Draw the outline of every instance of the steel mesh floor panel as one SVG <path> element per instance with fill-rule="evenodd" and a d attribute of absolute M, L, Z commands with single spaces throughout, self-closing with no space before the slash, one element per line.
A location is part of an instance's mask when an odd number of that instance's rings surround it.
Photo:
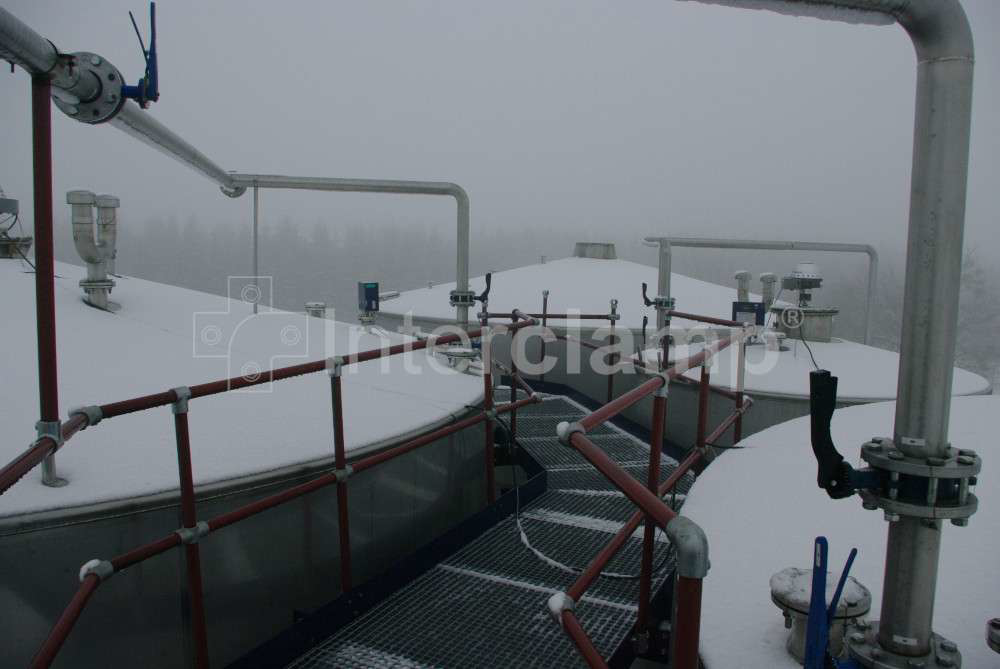
<path fill-rule="evenodd" d="M 518 442 L 548 470 L 548 491 L 520 510 L 517 517 L 505 519 L 289 665 L 296 668 L 441 667 L 585 667 L 573 644 L 548 614 L 546 603 L 552 593 L 564 591 L 577 577 L 552 561 L 576 568 L 585 567 L 636 510 L 634 506 L 573 449 L 560 445 L 554 436 L 557 422 L 580 419 L 588 410 L 566 397 L 546 396 L 545 401 L 520 409 L 517 420 Z M 604 657 L 608 657 L 632 629 L 638 597 L 638 579 L 599 577 L 575 608 L 582 625 Z M 649 446 L 614 426 L 602 426 L 588 436 L 638 480 L 645 482 Z M 608 564 L 604 572 L 632 576 L 639 572 L 642 527 Z M 673 550 L 660 532 L 655 547 L 654 587 L 658 587 L 673 568 Z M 678 464 L 664 454 L 660 480 L 666 479 Z M 695 479 L 689 474 L 678 483 L 678 491 L 685 492 Z M 497 401 L 508 401 L 510 389 L 498 388 Z M 523 541 L 516 522 L 518 517 L 531 548 Z"/>

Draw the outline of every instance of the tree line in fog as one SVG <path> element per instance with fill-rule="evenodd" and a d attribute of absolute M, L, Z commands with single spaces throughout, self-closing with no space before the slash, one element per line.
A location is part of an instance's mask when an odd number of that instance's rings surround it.
<path fill-rule="evenodd" d="M 286 219 L 260 225 L 260 274 L 274 277 L 274 307 L 300 311 L 305 301 L 323 301 L 336 310 L 339 321 L 356 319 L 356 282 L 378 280 L 383 290 L 405 290 L 455 280 L 455 235 L 453 227 L 420 223 L 391 227 L 367 221 L 302 223 Z M 117 265 L 119 273 L 212 293 L 225 294 L 228 277 L 252 274 L 250 224 L 207 224 L 192 217 L 183 222 L 169 218 L 119 227 Z M 840 307 L 834 334 L 859 341 L 863 340 L 867 266 L 865 257 L 767 252 L 723 251 L 675 248 L 673 271 L 732 287 L 734 271 L 746 268 L 754 273 L 753 291 L 760 291 L 755 277 L 763 270 L 787 275 L 801 259 L 819 261 L 824 277 L 824 287 L 816 292 L 814 304 Z M 543 226 L 473 230 L 471 276 L 504 270 L 570 255 L 575 241 L 615 241 L 619 258 L 655 266 L 656 251 L 642 245 L 639 238 L 618 238 L 611 227 L 578 227 L 572 231 Z M 1000 339 L 995 334 L 1000 326 L 1000 271 L 969 251 L 963 267 L 957 364 L 1000 382 Z M 872 325 L 873 345 L 894 350 L 898 348 L 904 276 L 902 257 L 885 251 L 882 258 Z M 81 265 L 67 226 L 57 226 L 57 259 Z M 536 295 L 525 296 L 525 308 L 540 306 L 542 285 Z M 640 299 L 638 286 L 635 295 L 615 296 L 623 302 Z"/>

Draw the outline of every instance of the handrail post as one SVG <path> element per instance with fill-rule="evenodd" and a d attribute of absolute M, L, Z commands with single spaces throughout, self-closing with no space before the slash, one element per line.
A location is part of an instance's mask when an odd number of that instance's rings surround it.
<path fill-rule="evenodd" d="M 337 487 L 338 529 L 340 565 L 340 576 L 342 592 L 348 592 L 351 588 L 351 554 L 347 482 L 345 477 L 338 476 Z M 331 400 L 335 456 L 335 467 L 338 472 L 347 472 L 343 419 L 342 384 L 342 362 L 335 359 L 328 371 L 331 381 Z"/>
<path fill-rule="evenodd" d="M 743 412 L 741 411 L 744 405 L 744 393 L 746 361 L 746 340 L 742 339 L 739 343 L 737 351 L 738 353 L 738 360 L 735 406 L 738 413 L 734 426 L 733 441 L 734 444 L 740 442 L 742 438 L 742 432 Z"/>
<path fill-rule="evenodd" d="M 179 474 L 181 525 L 186 534 L 184 549 L 187 575 L 188 601 L 190 616 L 190 627 L 193 640 L 194 664 L 199 669 L 208 669 L 209 663 L 206 623 L 200 553 L 198 541 L 200 534 L 198 525 L 194 490 L 188 418 L 188 402 L 192 392 L 186 387 L 173 389 L 177 399 L 172 406 L 174 421 Z"/>
<path fill-rule="evenodd" d="M 512 330 L 510 341 L 511 363 L 511 377 L 510 381 L 511 393 L 511 402 L 516 404 L 517 398 L 517 384 L 515 379 L 518 374 L 518 368 L 516 358 L 516 339 L 520 328 L 516 328 Z M 511 409 L 509 422 L 510 428 L 510 433 L 509 437 L 512 442 L 516 437 L 517 414 L 516 405 Z M 517 325 L 517 319 L 516 315 L 512 315 L 511 321 L 513 326 Z"/>
<path fill-rule="evenodd" d="M 641 560 L 637 620 L 637 628 L 641 633 L 649 627 L 649 610 L 651 605 L 653 556 L 655 542 L 656 524 L 652 517 L 647 514 L 645 522 Z M 662 444 L 668 387 L 667 377 L 663 376 L 663 385 L 654 393 L 647 484 L 648 489 L 659 497 L 658 489 L 659 485 Z"/>
<path fill-rule="evenodd" d="M 542 301 L 541 324 L 543 328 L 543 335 L 541 338 L 540 349 L 541 353 L 539 363 L 543 365 L 539 380 L 544 383 L 545 376 L 544 369 L 544 363 L 546 351 L 546 345 L 544 333 L 547 326 L 549 290 L 546 289 L 542 291 Z"/>
<path fill-rule="evenodd" d="M 618 341 L 615 332 L 616 321 L 618 320 L 617 307 L 618 309 L 618 300 L 613 298 L 610 302 L 610 312 L 609 317 L 610 323 L 609 344 L 612 348 L 612 352 L 610 355 L 609 362 L 611 369 L 608 375 L 607 386 L 607 402 L 613 401 L 614 393 L 614 377 L 615 369 L 619 359 L 617 348 Z"/>
<path fill-rule="evenodd" d="M 485 455 L 487 500 L 488 504 L 493 504 L 496 498 L 495 489 L 495 455 L 494 432 L 494 409 L 492 379 L 492 357 L 489 350 L 491 345 L 489 327 L 484 324 L 482 327 L 481 344 L 483 352 L 484 410 L 486 417 L 484 424 Z M 483 316 L 482 322 L 485 323 L 485 316 Z"/>
<path fill-rule="evenodd" d="M 707 361 L 701 365 L 701 372 L 699 388 L 698 405 L 697 430 L 697 448 L 702 451 L 706 446 L 707 424 L 708 419 L 710 378 Z"/>
<path fill-rule="evenodd" d="M 666 534 L 676 550 L 676 572 L 672 621 L 670 666 L 674 669 L 699 669 L 699 646 L 703 579 L 707 574 L 710 566 L 708 541 L 703 529 L 690 519 L 683 516 L 677 516 L 666 525 Z"/>

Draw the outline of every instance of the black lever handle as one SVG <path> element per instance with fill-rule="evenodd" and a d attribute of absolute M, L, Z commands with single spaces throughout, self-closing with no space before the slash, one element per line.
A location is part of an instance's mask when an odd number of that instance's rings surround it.
<path fill-rule="evenodd" d="M 818 464 L 817 483 L 834 499 L 842 499 L 854 494 L 854 470 L 838 451 L 832 440 L 830 429 L 831 420 L 836 407 L 838 377 L 832 376 L 828 370 L 817 370 L 810 373 L 810 398 L 811 438 L 812 448 Z"/>
<path fill-rule="evenodd" d="M 482 302 L 486 302 L 488 298 L 491 287 L 491 273 L 487 273 L 485 276 L 485 289 L 480 295 L 475 298 L 478 301 Z"/>
<path fill-rule="evenodd" d="M 648 298 L 647 293 L 647 283 L 643 282 L 642 285 L 642 295 L 645 306 L 649 307 L 654 305 L 654 301 Z"/>

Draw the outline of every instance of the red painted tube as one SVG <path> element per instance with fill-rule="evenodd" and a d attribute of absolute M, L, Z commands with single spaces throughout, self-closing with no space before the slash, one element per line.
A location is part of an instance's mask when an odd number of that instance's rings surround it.
<path fill-rule="evenodd" d="M 100 406 L 103 418 L 111 418 L 130 413 L 141 411 L 172 404 L 177 400 L 176 394 L 171 390 L 153 394 L 127 400 L 105 404 Z"/>
<path fill-rule="evenodd" d="M 32 660 L 30 666 L 34 669 L 44 669 L 50 666 L 75 625 L 90 598 L 101 583 L 99 577 L 93 573 L 84 578 L 76 592 L 53 627 L 45 641 Z"/>
<path fill-rule="evenodd" d="M 613 370 L 607 376 L 607 402 L 611 402 L 614 396 L 614 367 L 618 361 L 618 355 L 616 352 L 610 354 L 609 364 Z M 610 325 L 609 346 L 617 346 L 618 339 L 614 331 L 615 323 L 613 320 Z"/>
<path fill-rule="evenodd" d="M 747 402 L 740 408 L 736 410 L 720 423 L 706 439 L 706 444 L 712 444 L 724 434 L 730 427 L 734 425 L 745 412 L 750 409 L 752 405 L 752 401 L 748 398 Z"/>
<path fill-rule="evenodd" d="M 577 319 L 580 320 L 610 320 L 610 314 L 582 314 L 554 313 L 547 312 L 543 313 L 522 313 L 519 315 L 533 319 L 549 318 L 563 320 Z M 496 313 L 492 312 L 487 314 L 488 318 L 510 318 L 512 313 Z"/>
<path fill-rule="evenodd" d="M 648 380 L 584 417 L 579 422 L 586 430 L 590 430 L 597 426 L 602 424 L 643 399 L 661 387 L 664 382 L 662 378 L 658 376 Z"/>
<path fill-rule="evenodd" d="M 678 576 L 675 583 L 674 608 L 671 641 L 671 669 L 699 669 L 699 650 L 702 592 L 702 579 L 695 579 Z"/>
<path fill-rule="evenodd" d="M 487 498 L 488 504 L 493 504 L 496 498 L 495 481 L 495 460 L 494 421 L 488 418 L 484 423 L 485 457 Z M 484 410 L 488 412 L 493 409 L 492 373 L 486 368 L 483 375 L 484 383 Z"/>
<path fill-rule="evenodd" d="M 37 344 L 40 416 L 42 421 L 59 421 L 54 268 L 53 229 L 52 139 L 51 132 L 51 85 L 47 75 L 32 76 L 32 132 L 33 166 L 35 272 Z"/>
<path fill-rule="evenodd" d="M 0 472 L 0 494 L 4 493 L 26 474 L 43 461 L 48 454 L 56 449 L 55 441 L 47 437 L 43 437 L 2 468 Z M 62 435 L 64 443 L 84 427 L 87 419 L 81 414 L 75 414 L 62 424 Z"/>
<path fill-rule="evenodd" d="M 342 592 L 348 592 L 351 588 L 351 554 L 347 480 L 337 482 L 338 531 L 339 535 L 340 573 Z M 340 374 L 331 377 L 331 398 L 333 418 L 335 465 L 338 470 L 343 470 L 347 467 L 343 417 L 342 384 Z"/>
<path fill-rule="evenodd" d="M 667 317 L 673 317 L 723 326 L 738 328 L 742 328 L 745 324 L 736 321 L 711 317 L 671 310 L 667 312 Z"/>
<path fill-rule="evenodd" d="M 133 565 L 155 556 L 163 553 L 181 544 L 181 539 L 174 531 L 168 535 L 162 538 L 131 550 L 109 560 L 117 573 Z"/>
<path fill-rule="evenodd" d="M 211 531 L 216 531 L 302 496 L 325 487 L 336 483 L 336 476 L 332 472 L 320 476 L 312 480 L 222 514 L 208 520 L 207 522 Z"/>
<path fill-rule="evenodd" d="M 742 394 L 738 394 L 735 399 L 736 415 L 733 439 L 734 443 L 739 443 L 742 439 L 742 419 L 744 412 L 744 398 Z"/>
<path fill-rule="evenodd" d="M 555 339 L 569 342 L 570 341 L 577 343 L 585 348 L 592 350 L 597 350 L 601 348 L 601 346 L 595 343 L 584 340 L 578 337 L 554 333 Z"/>
<path fill-rule="evenodd" d="M 547 328 L 548 306 L 548 290 L 543 291 L 543 298 L 541 318 L 541 324 L 543 328 Z M 543 363 L 545 359 L 546 345 L 545 339 L 542 337 L 540 344 L 540 355 L 539 364 Z M 540 375 L 540 380 L 544 382 L 545 375 L 544 372 Z"/>
<path fill-rule="evenodd" d="M 201 669 L 207 669 L 209 663 L 206 619 L 204 605 L 204 597 L 199 544 L 185 544 L 185 553 L 192 636 L 194 642 L 195 666 Z M 197 523 L 197 517 L 192 468 L 188 416 L 186 410 L 174 414 L 176 440 L 181 500 L 181 520 L 183 528 L 194 528 Z"/>
<path fill-rule="evenodd" d="M 737 392 L 720 387 L 709 385 L 709 393 L 714 394 L 733 400 L 737 399 Z M 674 379 L 677 383 L 689 386 L 699 386 L 700 382 L 683 376 L 679 376 Z"/>
<path fill-rule="evenodd" d="M 709 392 L 710 382 L 708 366 L 703 364 L 701 368 L 698 402 L 697 431 L 696 444 L 699 449 L 705 448 L 709 405 Z"/>
<path fill-rule="evenodd" d="M 595 445 L 584 435 L 578 432 L 571 435 L 570 442 L 574 448 L 599 471 L 629 499 L 647 514 L 653 518 L 657 525 L 664 528 L 677 514 L 659 499 L 657 494 L 647 489 L 616 463 L 602 450 Z"/>
<path fill-rule="evenodd" d="M 518 372 L 514 371 L 513 374 L 513 378 L 516 385 L 526 392 L 529 396 L 533 394 L 534 390 L 523 378 Z"/>
<path fill-rule="evenodd" d="M 360 472 L 443 438 L 486 420 L 485 414 L 477 414 L 419 437 L 400 445 L 358 460 L 352 464 L 354 473 Z"/>
<path fill-rule="evenodd" d="M 511 335 L 511 344 L 510 348 L 511 352 L 511 375 L 515 381 L 513 382 L 511 396 L 512 400 L 516 400 L 516 380 L 518 377 L 518 371 L 515 353 L 516 347 L 517 333 L 516 329 Z M 517 429 L 517 405 L 513 404 L 509 417 L 510 439 L 516 439 Z M 515 311 L 515 319 L 520 312 Z"/>
<path fill-rule="evenodd" d="M 565 610 L 561 615 L 563 629 L 574 643 L 585 661 L 593 669 L 607 669 L 608 666 L 580 624 L 578 619 L 573 611 Z"/>
<path fill-rule="evenodd" d="M 640 571 L 637 625 L 639 630 L 645 630 L 649 624 L 649 614 L 651 599 L 653 556 L 656 529 L 652 517 L 646 516 L 645 523 Z M 658 489 L 664 424 L 666 409 L 666 397 L 656 396 L 653 401 L 649 465 L 647 476 L 647 488 L 655 494 Z"/>

